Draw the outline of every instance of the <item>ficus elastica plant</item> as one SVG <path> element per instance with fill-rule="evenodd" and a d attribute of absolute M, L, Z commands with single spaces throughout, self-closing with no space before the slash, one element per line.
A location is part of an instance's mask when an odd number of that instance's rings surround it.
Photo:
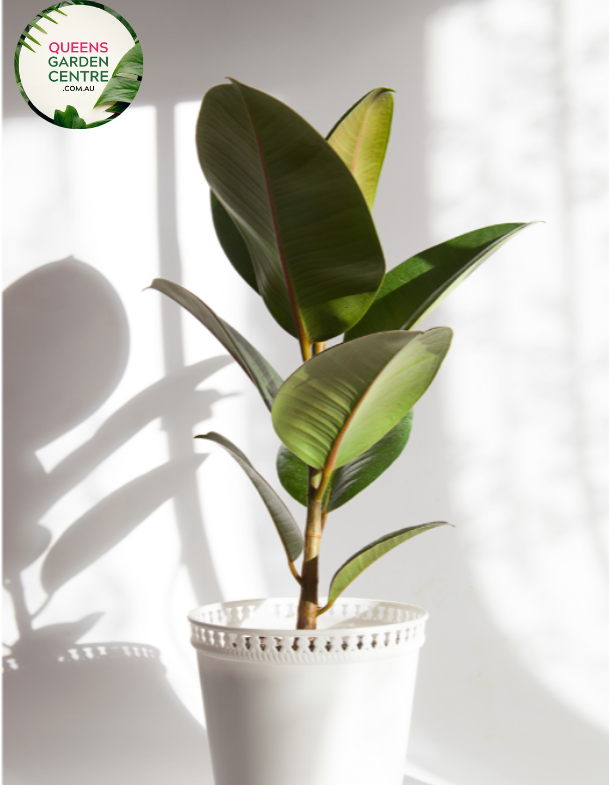
<path fill-rule="evenodd" d="M 334 573 L 323 607 L 319 601 L 319 554 L 327 517 L 377 479 L 399 456 L 409 440 L 415 404 L 431 385 L 450 347 L 453 332 L 445 326 L 421 331 L 417 325 L 463 280 L 506 241 L 528 224 L 518 223 L 494 225 L 458 236 L 403 261 L 388 271 L 371 212 L 390 134 L 394 92 L 386 88 L 373 89 L 346 111 L 325 138 L 283 102 L 232 79 L 209 90 L 203 99 L 196 130 L 197 155 L 210 188 L 212 218 L 221 247 L 238 274 L 261 298 L 278 325 L 295 338 L 295 361 L 300 355 L 301 365 L 284 381 L 255 347 L 200 299 L 174 282 L 156 278 L 151 285 L 187 310 L 213 334 L 257 387 L 281 443 L 276 465 L 281 486 L 306 509 L 303 531 L 272 485 L 264 479 L 241 450 L 222 435 L 212 432 L 196 437 L 220 444 L 244 470 L 265 503 L 284 547 L 289 568 L 300 587 L 297 628 L 315 629 L 317 620 L 357 576 L 381 556 L 416 535 L 446 524 L 441 520 L 403 528 L 379 538 L 348 558 Z"/>

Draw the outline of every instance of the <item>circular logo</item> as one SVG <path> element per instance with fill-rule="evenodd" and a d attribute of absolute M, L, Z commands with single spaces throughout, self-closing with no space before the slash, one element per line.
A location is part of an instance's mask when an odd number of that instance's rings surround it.
<path fill-rule="evenodd" d="M 42 118 L 61 127 L 73 129 L 83 129 L 97 127 L 113 120 L 127 109 L 137 94 L 143 74 L 142 48 L 135 32 L 125 19 L 107 6 L 88 0 L 70 0 L 46 8 L 27 25 L 19 39 L 15 54 L 15 71 L 17 84 L 25 101 Z"/>

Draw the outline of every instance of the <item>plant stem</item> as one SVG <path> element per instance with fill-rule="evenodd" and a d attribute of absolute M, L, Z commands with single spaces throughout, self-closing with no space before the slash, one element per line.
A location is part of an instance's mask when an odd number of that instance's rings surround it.
<path fill-rule="evenodd" d="M 297 629 L 316 629 L 316 623 L 318 607 L 319 559 L 320 542 L 322 533 L 322 501 L 316 499 L 318 488 L 322 477 L 320 471 L 309 468 L 308 473 L 309 482 L 308 487 L 307 522 L 306 524 L 304 556 L 301 578 L 302 582 L 298 612 Z"/>
<path fill-rule="evenodd" d="M 320 608 L 317 612 L 317 616 L 319 616 L 326 612 L 326 611 L 330 609 L 334 603 L 334 600 L 325 605 L 324 607 Z"/>
<path fill-rule="evenodd" d="M 289 561 L 289 567 L 295 579 L 299 584 L 300 585 L 302 585 L 302 579 L 300 575 L 298 573 L 293 561 Z"/>
<path fill-rule="evenodd" d="M 298 612 L 297 629 L 316 629 L 318 610 L 319 558 L 320 543 L 326 517 L 323 511 L 323 496 L 328 480 L 327 476 L 323 472 L 309 467 L 308 472 L 307 517 L 303 564 L 300 578 L 301 590 Z M 326 347 L 325 342 L 319 342 L 312 345 L 302 343 L 301 347 L 304 362 L 312 357 L 312 348 L 314 356 L 324 351 Z"/>
<path fill-rule="evenodd" d="M 303 362 L 305 362 L 312 357 L 312 345 L 305 338 L 301 338 L 300 341 L 301 353 Z"/>

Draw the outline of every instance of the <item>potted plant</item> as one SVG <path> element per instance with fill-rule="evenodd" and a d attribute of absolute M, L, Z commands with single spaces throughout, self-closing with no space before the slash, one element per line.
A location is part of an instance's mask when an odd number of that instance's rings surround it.
<path fill-rule="evenodd" d="M 307 509 L 304 533 L 278 495 L 235 444 L 216 432 L 197 437 L 218 443 L 240 464 L 265 503 L 285 549 L 288 566 L 298 585 L 298 598 L 219 603 L 195 610 L 189 617 L 199 662 L 216 785 L 358 785 L 375 781 L 398 785 L 402 780 L 418 651 L 422 643 L 426 611 L 398 603 L 340 598 L 349 583 L 385 553 L 417 535 L 445 524 L 441 520 L 403 528 L 366 545 L 336 570 L 325 598 L 319 596 L 318 567 L 321 541 L 328 515 L 365 489 L 399 457 L 410 436 L 413 407 L 432 382 L 450 346 L 452 331 L 445 326 L 423 331 L 413 329 L 446 295 L 504 242 L 527 224 L 517 223 L 487 227 L 436 245 L 387 272 L 371 211 L 390 133 L 393 105 L 392 91 L 382 88 L 372 90 L 345 113 L 325 139 L 292 109 L 270 96 L 233 80 L 206 93 L 197 123 L 196 140 L 200 163 L 211 190 L 211 207 L 217 236 L 232 266 L 261 297 L 277 323 L 297 340 L 302 363 L 284 382 L 256 348 L 195 295 L 174 283 L 158 278 L 150 285 L 182 305 L 211 331 L 258 388 L 281 444 L 276 467 L 283 488 Z M 344 336 L 341 342 L 327 348 L 327 342 Z"/>

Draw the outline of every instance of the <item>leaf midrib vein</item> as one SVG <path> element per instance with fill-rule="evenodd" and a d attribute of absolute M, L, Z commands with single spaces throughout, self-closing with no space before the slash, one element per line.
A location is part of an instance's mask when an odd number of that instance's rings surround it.
<path fill-rule="evenodd" d="M 305 342 L 309 340 L 302 322 L 295 295 L 284 252 L 283 245 L 281 241 L 275 205 L 270 185 L 269 178 L 260 140 L 249 105 L 241 88 L 241 85 L 237 85 L 246 109 L 250 122 L 259 155 L 259 158 L 264 178 L 277 248 L 291 306 L 301 341 Z"/>

